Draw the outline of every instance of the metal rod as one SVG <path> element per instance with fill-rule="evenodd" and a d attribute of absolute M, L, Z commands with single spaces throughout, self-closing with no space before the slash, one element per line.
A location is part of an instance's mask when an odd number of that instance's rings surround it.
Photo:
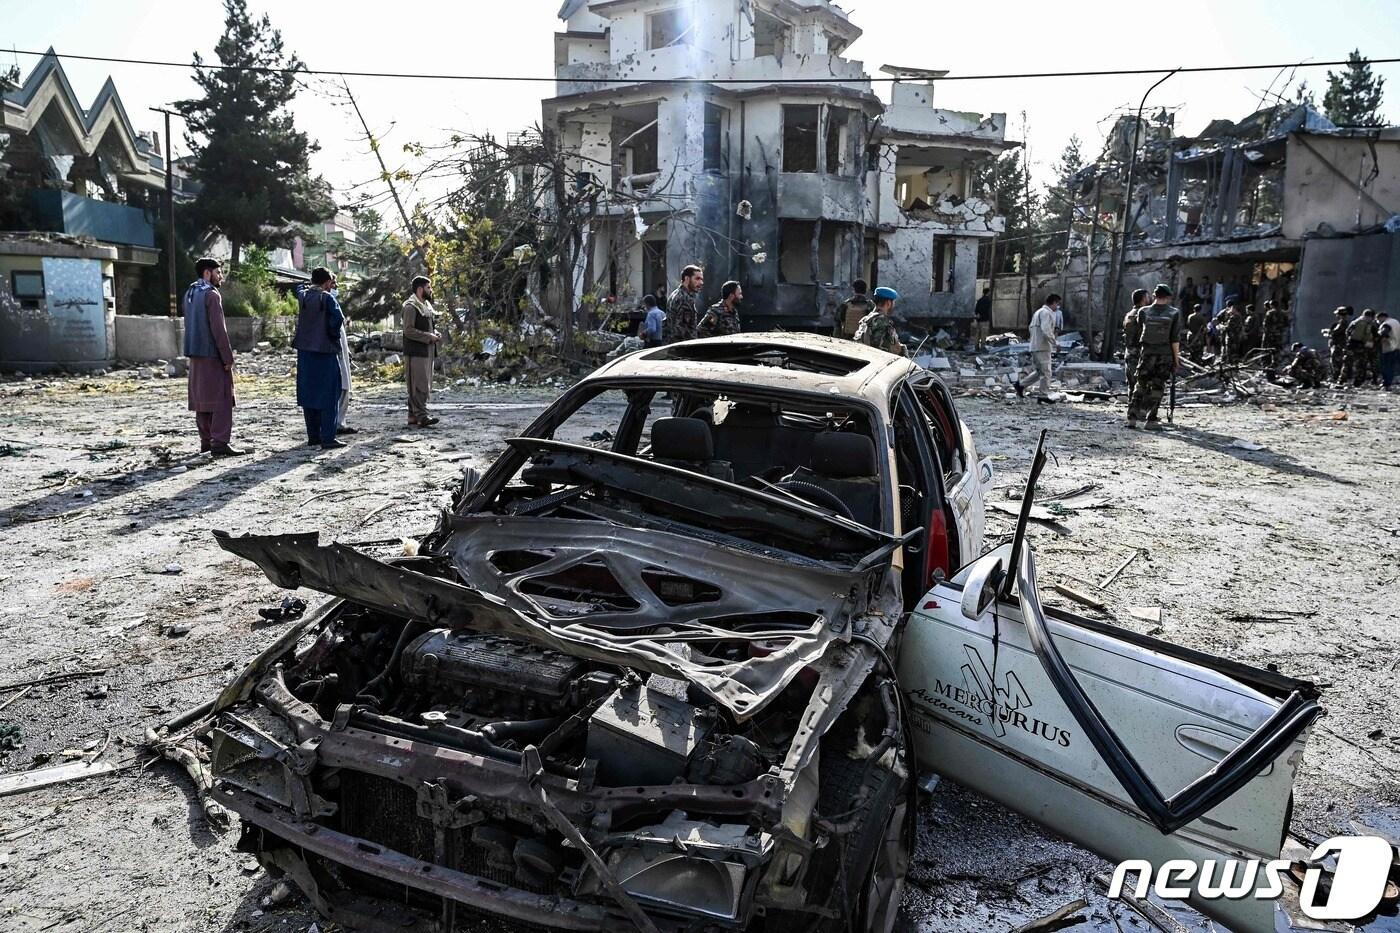
<path fill-rule="evenodd" d="M 1147 89 L 1142 98 L 1135 118 L 1129 163 L 1122 208 L 1122 228 L 1117 245 L 1117 253 L 1111 272 L 1110 285 L 1106 298 L 1109 327 L 1105 331 L 1103 356 L 1106 361 L 1112 358 L 1116 329 L 1113 325 L 1113 316 L 1118 305 L 1122 282 L 1122 270 L 1125 259 L 1129 233 L 1128 224 L 1132 216 L 1131 208 L 1142 116 L 1146 101 L 1151 92 L 1182 69 L 1177 68 L 1164 75 Z"/>

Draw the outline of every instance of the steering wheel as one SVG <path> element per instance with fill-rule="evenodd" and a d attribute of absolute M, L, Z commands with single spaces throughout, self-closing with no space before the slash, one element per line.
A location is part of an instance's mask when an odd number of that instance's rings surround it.
<path fill-rule="evenodd" d="M 815 505 L 833 512 L 850 521 L 855 521 L 854 515 L 844 501 L 830 491 L 811 483 L 799 480 L 786 480 L 775 484 L 776 488 L 808 501 Z"/>

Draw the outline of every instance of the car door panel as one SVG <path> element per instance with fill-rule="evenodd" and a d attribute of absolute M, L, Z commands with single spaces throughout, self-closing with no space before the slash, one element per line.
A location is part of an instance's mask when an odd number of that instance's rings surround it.
<path fill-rule="evenodd" d="M 972 620 L 961 611 L 966 570 L 952 582 L 934 587 L 914 610 L 900 652 L 901 681 L 910 701 L 920 763 L 989 796 L 1113 860 L 1144 858 L 1156 864 L 1172 858 L 1277 857 L 1287 825 L 1292 784 L 1304 745 L 1305 732 L 1236 792 L 1174 833 L 1162 833 L 1135 803 L 1084 733 L 1035 652 L 1018 604 L 1002 596 Z M 1281 700 L 1216 666 L 1165 644 L 1116 636 L 1110 631 L 1062 616 L 1045 620 L 1056 647 L 1093 705 L 1110 724 L 1155 786 L 1171 793 L 1193 782 L 1273 715 Z M 1200 905 L 1238 930 L 1272 929 L 1272 905 L 1250 899 Z M 982 560 L 1009 552 L 1007 545 Z"/>

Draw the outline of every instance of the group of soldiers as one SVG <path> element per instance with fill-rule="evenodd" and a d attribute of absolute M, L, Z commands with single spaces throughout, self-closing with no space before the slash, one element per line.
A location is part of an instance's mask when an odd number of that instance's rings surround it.
<path fill-rule="evenodd" d="M 1146 289 L 1137 289 L 1123 323 L 1124 358 L 1129 390 L 1129 427 L 1143 420 L 1150 429 L 1156 424 L 1164 386 L 1181 365 L 1178 342 L 1183 336 L 1187 359 L 1200 366 L 1209 353 L 1217 365 L 1234 365 L 1253 360 L 1272 370 L 1278 368 L 1290 323 L 1288 312 L 1271 300 L 1265 301 L 1261 312 L 1232 296 L 1212 320 L 1197 302 L 1183 323 L 1178 310 L 1170 306 L 1171 292 L 1165 285 L 1157 285 L 1150 300 Z M 1399 322 L 1389 320 L 1387 313 L 1366 309 L 1358 315 L 1350 305 L 1335 309 L 1336 323 L 1322 332 L 1328 339 L 1331 357 L 1330 379 L 1340 385 L 1359 386 L 1378 382 L 1385 368 L 1383 352 Z M 1319 388 L 1330 376 L 1317 352 L 1299 342 L 1292 343 L 1292 357 L 1282 373 L 1304 388 Z"/>
<path fill-rule="evenodd" d="M 1262 309 L 1257 310 L 1253 304 L 1243 304 L 1236 295 L 1226 299 L 1225 306 L 1212 320 L 1204 311 L 1201 303 L 1196 303 L 1185 322 L 1187 355 L 1192 362 L 1200 364 L 1209 351 L 1219 363 L 1228 364 L 1242 363 L 1259 353 L 1267 366 L 1275 366 L 1282 350 L 1290 324 L 1289 314 L 1271 299 L 1264 302 Z"/>
<path fill-rule="evenodd" d="M 1397 325 L 1386 312 L 1367 308 L 1357 315 L 1353 306 L 1341 306 L 1334 310 L 1335 323 L 1322 331 L 1328 340 L 1331 357 L 1331 378 L 1336 384 L 1359 386 L 1375 384 L 1380 381 L 1382 345 L 1388 335 Z"/>
<path fill-rule="evenodd" d="M 742 285 L 736 281 L 725 282 L 721 288 L 720 297 L 703 315 L 698 313 L 697 302 L 704 285 L 704 271 L 699 265 L 689 265 L 682 270 L 681 283 L 669 294 L 664 313 L 650 295 L 644 299 L 646 316 L 640 329 L 644 345 L 653 346 L 695 338 L 723 336 L 740 332 L 742 326 L 737 308 L 743 297 Z M 838 307 L 835 335 L 903 356 L 905 349 L 897 334 L 893 314 L 899 295 L 893 288 L 879 287 L 869 294 L 865 281 L 852 282 L 852 295 Z"/>

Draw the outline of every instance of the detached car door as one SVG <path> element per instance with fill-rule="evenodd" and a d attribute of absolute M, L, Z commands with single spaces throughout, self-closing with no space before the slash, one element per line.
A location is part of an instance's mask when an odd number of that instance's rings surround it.
<path fill-rule="evenodd" d="M 920 765 L 969 786 L 1111 860 L 1144 859 L 1157 866 L 1168 860 L 1277 859 L 1290 818 L 1292 785 L 1310 724 L 1320 712 L 1312 685 L 1147 638 L 1067 613 L 1043 610 L 1034 594 L 1034 559 L 1011 544 L 1001 546 L 964 568 L 953 580 L 935 586 L 913 610 L 900 651 L 900 680 L 908 698 Z M 1273 930 L 1274 902 L 1252 898 L 1192 903 L 1238 932 Z M 1006 574 L 1019 563 L 1013 596 Z"/>

